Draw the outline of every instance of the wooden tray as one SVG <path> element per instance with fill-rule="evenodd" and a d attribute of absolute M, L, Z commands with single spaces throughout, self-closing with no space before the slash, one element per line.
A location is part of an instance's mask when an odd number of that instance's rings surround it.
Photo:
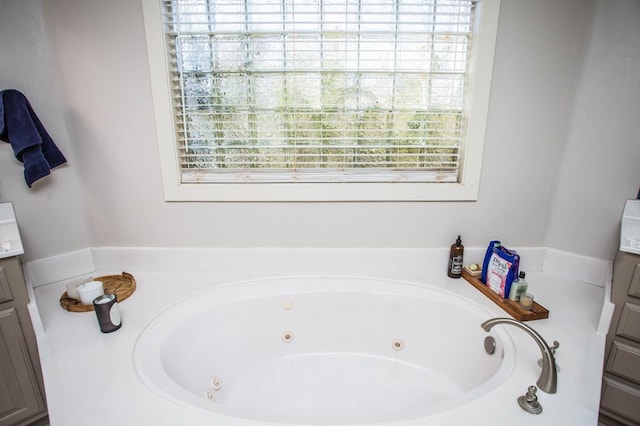
<path fill-rule="evenodd" d="M 136 285 L 134 277 L 130 274 L 123 271 L 121 275 L 111 275 L 92 278 L 95 281 L 102 281 L 105 293 L 110 293 L 116 295 L 117 302 L 121 302 L 130 296 L 135 291 Z M 69 297 L 65 290 L 60 299 L 60 304 L 63 309 L 72 312 L 83 312 L 94 311 L 94 308 L 92 304 L 88 305 L 82 304 L 79 300 Z"/>
<path fill-rule="evenodd" d="M 528 321 L 548 318 L 549 314 L 548 310 L 534 300 L 532 308 L 530 311 L 525 310 L 520 307 L 518 303 L 501 297 L 482 282 L 480 278 L 473 277 L 465 271 L 463 269 L 462 277 L 476 288 L 515 319 L 521 321 Z"/>

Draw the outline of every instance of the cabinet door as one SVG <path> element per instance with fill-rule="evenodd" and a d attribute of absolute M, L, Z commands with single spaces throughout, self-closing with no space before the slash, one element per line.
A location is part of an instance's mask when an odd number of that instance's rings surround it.
<path fill-rule="evenodd" d="M 4 265 L 0 264 L 0 303 L 12 301 L 13 297 L 10 287 L 9 280 L 6 273 Z"/>
<path fill-rule="evenodd" d="M 629 303 L 625 303 L 623 306 L 618 326 L 616 331 L 617 335 L 639 342 L 640 342 L 640 305 Z"/>
<path fill-rule="evenodd" d="M 22 333 L 16 311 L 13 307 L 0 311 L 0 426 L 7 426 L 14 425 L 37 414 L 43 410 L 44 406 L 32 367 L 27 349 Z"/>

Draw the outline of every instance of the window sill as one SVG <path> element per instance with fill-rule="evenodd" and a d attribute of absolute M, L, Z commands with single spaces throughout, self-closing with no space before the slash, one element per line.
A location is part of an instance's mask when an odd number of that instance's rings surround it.
<path fill-rule="evenodd" d="M 478 190 L 477 185 L 466 185 L 457 183 L 304 183 L 263 184 L 249 183 L 221 184 L 204 184 L 198 183 L 169 185 L 165 184 L 165 201 L 209 201 L 232 202 L 329 202 L 340 201 L 344 202 L 385 201 L 476 201 Z"/>

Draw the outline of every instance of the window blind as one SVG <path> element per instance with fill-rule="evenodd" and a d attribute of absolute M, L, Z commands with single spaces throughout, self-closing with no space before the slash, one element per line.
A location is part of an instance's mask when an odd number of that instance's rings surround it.
<path fill-rule="evenodd" d="M 475 1 L 463 0 L 163 0 L 164 26 L 172 90 L 178 156 L 182 182 L 457 182 L 465 135 L 465 108 Z"/>

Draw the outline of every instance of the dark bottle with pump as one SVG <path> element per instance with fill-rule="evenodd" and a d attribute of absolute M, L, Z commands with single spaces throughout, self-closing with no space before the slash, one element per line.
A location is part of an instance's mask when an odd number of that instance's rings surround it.
<path fill-rule="evenodd" d="M 462 244 L 460 235 L 458 235 L 456 242 L 451 246 L 450 251 L 448 267 L 448 276 L 452 278 L 460 278 L 462 273 L 463 265 L 463 259 L 464 247 Z"/>

